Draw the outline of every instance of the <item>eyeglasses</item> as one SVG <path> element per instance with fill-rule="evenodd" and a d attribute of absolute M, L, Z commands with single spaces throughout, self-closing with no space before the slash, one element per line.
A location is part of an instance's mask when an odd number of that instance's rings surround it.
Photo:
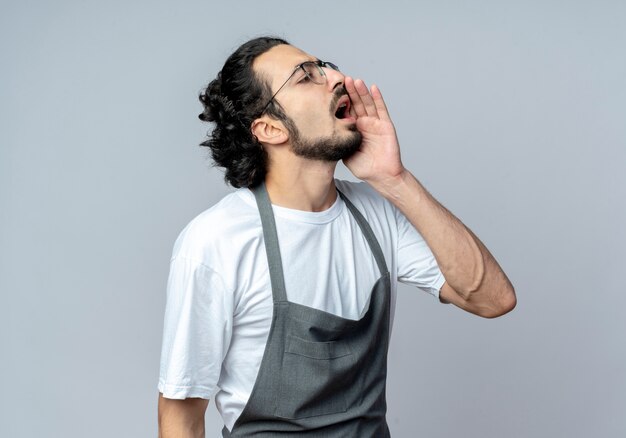
<path fill-rule="evenodd" d="M 296 73 L 301 71 L 305 75 L 297 81 L 300 82 L 309 80 L 314 83 L 320 85 L 324 84 L 326 80 L 326 75 L 323 68 L 331 68 L 332 70 L 339 71 L 339 67 L 334 63 L 326 61 L 317 60 L 315 61 L 307 61 L 302 63 L 297 66 L 287 79 L 272 96 L 265 106 L 261 114 L 263 114 L 279 92 L 283 89 Z"/>

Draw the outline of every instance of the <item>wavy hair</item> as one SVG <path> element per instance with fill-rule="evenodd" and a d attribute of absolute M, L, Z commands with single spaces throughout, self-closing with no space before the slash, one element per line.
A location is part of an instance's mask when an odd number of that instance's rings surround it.
<path fill-rule="evenodd" d="M 208 139 L 200 144 L 210 148 L 212 158 L 216 166 L 225 168 L 225 180 L 235 188 L 256 186 L 264 180 L 267 168 L 267 153 L 251 131 L 251 123 L 261 115 L 272 94 L 269 83 L 253 71 L 252 64 L 257 57 L 277 45 L 290 44 L 281 38 L 271 37 L 259 37 L 242 44 L 226 61 L 222 69 L 206 88 L 200 92 L 199 98 L 204 108 L 203 112 L 198 116 L 202 121 L 213 122 L 215 126 Z M 286 116 L 278 103 L 273 100 L 264 112 L 279 120 L 285 120 Z"/>

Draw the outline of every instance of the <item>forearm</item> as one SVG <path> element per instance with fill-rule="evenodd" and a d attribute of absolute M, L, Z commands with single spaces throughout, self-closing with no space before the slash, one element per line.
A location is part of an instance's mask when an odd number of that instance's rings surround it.
<path fill-rule="evenodd" d="M 345 84 L 352 103 L 351 113 L 357 117 L 357 128 L 363 136 L 360 149 L 348 158 L 344 159 L 344 163 L 355 176 L 367 182 L 377 191 L 395 205 L 421 234 L 432 251 L 441 269 L 446 281 L 440 292 L 440 297 L 447 302 L 451 302 L 468 311 L 487 317 L 494 317 L 506 313 L 515 306 L 516 300 L 512 285 L 487 249 L 470 230 L 433 198 L 416 179 L 402 164 L 397 136 L 380 90 L 373 85 L 369 91 L 362 81 L 346 77 Z"/>
<path fill-rule="evenodd" d="M 500 294 L 512 293 L 512 286 L 490 252 L 466 226 L 429 194 L 411 173 L 406 170 L 394 178 L 389 178 L 370 183 L 376 190 L 389 200 L 401 211 L 424 238 L 434 255 L 447 282 L 465 301 L 474 295 L 474 299 L 494 299 Z"/>
<path fill-rule="evenodd" d="M 209 400 L 197 399 L 174 400 L 165 398 L 161 395 L 159 397 L 158 412 L 159 438 L 205 438 L 204 414 Z"/>

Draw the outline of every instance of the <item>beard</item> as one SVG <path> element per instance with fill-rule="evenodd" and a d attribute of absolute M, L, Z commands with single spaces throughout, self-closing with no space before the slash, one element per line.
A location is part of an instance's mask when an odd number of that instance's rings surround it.
<path fill-rule="evenodd" d="M 349 157 L 359 150 L 362 139 L 361 133 L 357 130 L 356 125 L 350 126 L 349 131 L 346 135 L 341 136 L 334 132 L 330 136 L 312 139 L 304 139 L 293 120 L 288 117 L 283 121 L 290 135 L 292 146 L 292 150 L 295 155 L 312 160 L 332 162 L 336 162 Z M 333 117 L 336 104 L 340 97 L 348 93 L 344 87 L 336 88 L 329 110 Z"/>
<path fill-rule="evenodd" d="M 303 139 L 297 127 L 293 126 L 293 131 L 289 128 L 292 144 L 292 150 L 295 155 L 312 160 L 332 162 L 336 162 L 349 157 L 359 150 L 362 139 L 362 134 L 354 126 L 347 135 L 341 137 L 335 133 L 330 136 L 324 138 L 308 139 Z"/>

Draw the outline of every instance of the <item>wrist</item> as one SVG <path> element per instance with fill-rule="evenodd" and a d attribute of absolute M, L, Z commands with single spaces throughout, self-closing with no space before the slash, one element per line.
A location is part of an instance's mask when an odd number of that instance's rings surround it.
<path fill-rule="evenodd" d="M 412 184 L 412 181 L 416 181 L 412 174 L 406 169 L 402 167 L 402 170 L 396 174 L 366 181 L 379 193 L 384 197 L 393 202 L 393 201 L 401 198 L 403 193 L 407 191 Z"/>
<path fill-rule="evenodd" d="M 390 178 L 372 187 L 402 212 L 407 215 L 418 206 L 432 198 L 427 191 L 410 171 L 406 170 L 394 178 Z"/>

